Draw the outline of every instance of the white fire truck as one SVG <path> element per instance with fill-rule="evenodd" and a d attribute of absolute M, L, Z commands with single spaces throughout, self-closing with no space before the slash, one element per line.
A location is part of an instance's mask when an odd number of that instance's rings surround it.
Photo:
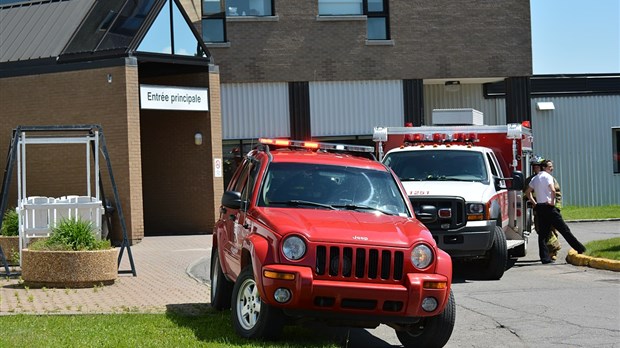
<path fill-rule="evenodd" d="M 526 208 L 522 193 L 524 182 L 530 171 L 529 161 L 532 151 L 532 135 L 529 123 L 492 126 L 482 125 L 482 116 L 478 111 L 471 109 L 446 109 L 433 111 L 434 126 L 408 127 L 376 127 L 372 138 L 376 142 L 379 159 L 393 170 L 401 180 L 414 207 L 416 217 L 428 227 L 440 248 L 448 252 L 455 261 L 473 260 L 480 269 L 480 276 L 485 279 L 500 279 L 503 275 L 509 259 L 526 256 L 528 237 L 531 231 L 531 208 Z M 470 125 L 457 125 L 465 120 Z"/>

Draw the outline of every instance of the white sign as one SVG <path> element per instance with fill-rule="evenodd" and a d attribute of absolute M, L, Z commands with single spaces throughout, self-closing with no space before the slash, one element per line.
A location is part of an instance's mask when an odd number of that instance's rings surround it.
<path fill-rule="evenodd" d="M 214 177 L 222 177 L 222 172 L 223 166 L 222 159 L 220 158 L 214 158 Z"/>
<path fill-rule="evenodd" d="M 140 85 L 140 100 L 142 109 L 175 110 L 208 111 L 208 88 L 181 87 L 175 86 Z"/>

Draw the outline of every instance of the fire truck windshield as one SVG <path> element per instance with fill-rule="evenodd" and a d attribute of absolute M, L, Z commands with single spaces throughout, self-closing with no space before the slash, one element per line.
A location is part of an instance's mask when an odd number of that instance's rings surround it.
<path fill-rule="evenodd" d="M 270 163 L 264 179 L 259 197 L 258 206 L 271 207 L 352 210 L 363 212 L 377 212 L 392 215 L 410 216 L 403 197 L 396 181 L 389 172 L 361 168 L 316 164 L 282 163 Z"/>
<path fill-rule="evenodd" d="M 422 151 L 411 151 L 393 152 L 387 155 L 383 162 L 392 168 L 402 181 L 456 181 L 479 182 L 488 183 L 488 176 L 482 152 L 472 151 L 449 150 L 426 150 Z"/>

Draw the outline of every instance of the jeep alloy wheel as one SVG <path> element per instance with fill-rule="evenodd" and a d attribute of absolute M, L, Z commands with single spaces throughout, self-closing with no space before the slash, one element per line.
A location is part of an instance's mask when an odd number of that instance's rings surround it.
<path fill-rule="evenodd" d="M 251 266 L 245 268 L 240 274 L 234 286 L 231 306 L 233 323 L 235 329 L 239 335 L 245 338 L 273 338 L 279 334 L 284 324 L 283 315 L 280 310 L 265 303 L 261 299 Z"/>

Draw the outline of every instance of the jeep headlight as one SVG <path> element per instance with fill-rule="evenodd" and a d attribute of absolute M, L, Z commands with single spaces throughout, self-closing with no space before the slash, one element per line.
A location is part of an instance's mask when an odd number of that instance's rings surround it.
<path fill-rule="evenodd" d="M 431 248 L 424 244 L 420 244 L 413 248 L 411 255 L 411 261 L 414 267 L 418 269 L 423 269 L 427 267 L 432 263 L 433 259 L 433 254 Z"/>
<path fill-rule="evenodd" d="M 300 237 L 296 236 L 290 236 L 283 241 L 282 246 L 282 252 L 287 259 L 292 260 L 298 260 L 302 258 L 305 254 L 306 250 L 306 245 L 304 241 Z"/>

